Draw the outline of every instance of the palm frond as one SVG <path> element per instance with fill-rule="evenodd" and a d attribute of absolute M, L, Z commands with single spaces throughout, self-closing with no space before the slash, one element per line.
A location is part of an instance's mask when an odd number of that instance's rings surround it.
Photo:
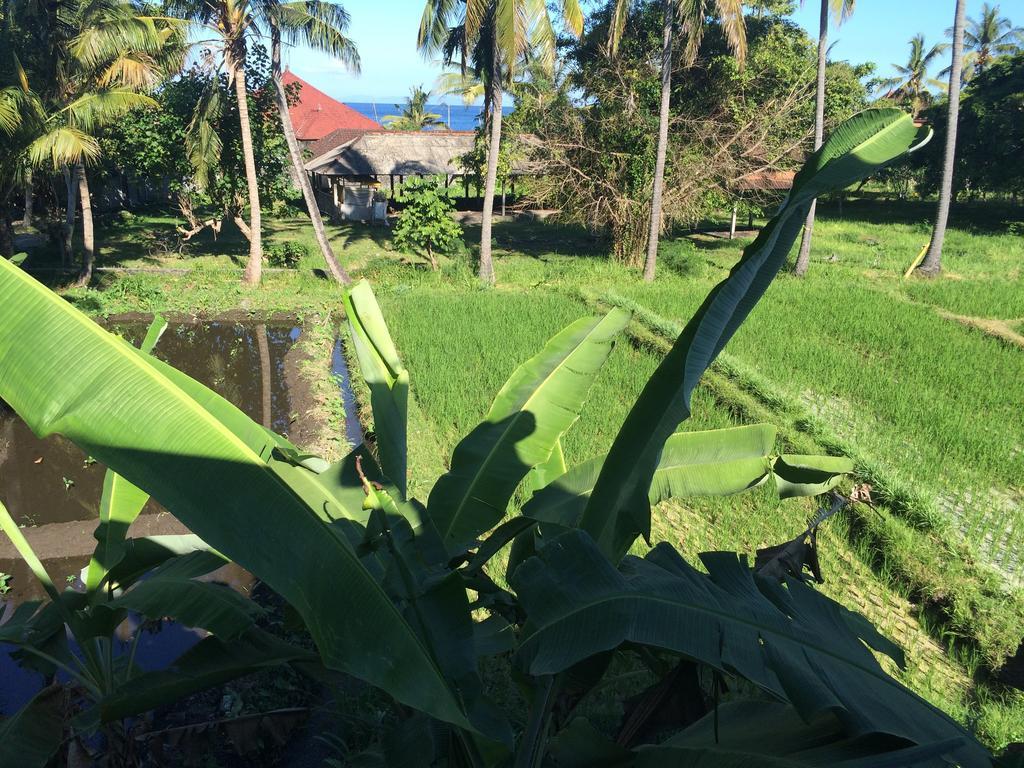
<path fill-rule="evenodd" d="M 295 2 L 277 3 L 273 4 L 273 10 L 276 14 L 284 38 L 291 44 L 303 44 L 328 54 L 341 61 L 352 71 L 358 72 L 360 67 L 360 59 L 355 43 L 345 35 L 350 22 L 349 14 L 341 6 L 322 0 L 299 0 Z"/>
<path fill-rule="evenodd" d="M 222 107 L 219 89 L 216 82 L 212 82 L 202 95 L 186 133 L 186 150 L 193 169 L 196 184 L 200 191 L 208 189 L 212 181 L 214 171 L 220 164 L 222 144 L 217 128 L 217 123 L 222 113 Z"/>
<path fill-rule="evenodd" d="M 64 107 L 57 113 L 69 127 L 88 132 L 104 125 L 108 125 L 127 112 L 137 108 L 155 106 L 156 102 L 150 97 L 133 90 L 118 87 L 118 88 L 102 88 L 86 93 Z"/>
<path fill-rule="evenodd" d="M 31 143 L 28 149 L 29 162 L 36 167 L 51 167 L 55 170 L 68 165 L 95 160 L 100 154 L 100 147 L 97 139 L 81 130 L 70 126 L 58 126 L 46 132 Z"/>

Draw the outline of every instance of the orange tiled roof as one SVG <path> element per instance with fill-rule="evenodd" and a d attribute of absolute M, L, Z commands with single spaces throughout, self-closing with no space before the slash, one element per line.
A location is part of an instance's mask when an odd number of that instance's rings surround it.
<path fill-rule="evenodd" d="M 301 84 L 300 99 L 289 111 L 297 137 L 301 141 L 317 141 L 331 133 L 343 129 L 357 131 L 381 129 L 379 124 L 350 107 L 334 99 L 300 78 L 287 69 L 281 78 L 285 86 L 295 83 Z"/>

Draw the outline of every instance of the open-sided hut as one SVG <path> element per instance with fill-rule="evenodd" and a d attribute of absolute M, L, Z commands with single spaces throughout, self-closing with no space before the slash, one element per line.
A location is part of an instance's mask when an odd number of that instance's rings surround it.
<path fill-rule="evenodd" d="M 409 176 L 439 176 L 445 180 L 446 185 L 461 184 L 469 197 L 469 176 L 458 160 L 473 150 L 475 137 L 474 132 L 437 130 L 423 131 L 402 131 L 382 130 L 364 133 L 320 154 L 307 162 L 305 168 L 310 175 L 321 207 L 339 219 L 366 220 L 372 218 L 372 207 L 375 191 L 383 187 L 391 191 Z M 510 175 L 513 195 L 516 176 L 530 172 L 527 163 L 515 165 Z"/>

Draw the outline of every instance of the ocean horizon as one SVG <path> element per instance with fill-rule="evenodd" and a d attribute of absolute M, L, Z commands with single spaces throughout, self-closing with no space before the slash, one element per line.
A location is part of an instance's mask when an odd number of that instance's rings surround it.
<path fill-rule="evenodd" d="M 483 112 L 483 105 L 462 105 L 434 104 L 427 107 L 430 112 L 440 115 L 442 120 L 450 130 L 471 131 L 477 128 Z M 391 102 L 344 102 L 350 107 L 367 117 L 383 125 L 383 116 L 399 114 L 401 106 Z M 513 111 L 514 107 L 503 107 L 503 115 L 508 115 Z"/>

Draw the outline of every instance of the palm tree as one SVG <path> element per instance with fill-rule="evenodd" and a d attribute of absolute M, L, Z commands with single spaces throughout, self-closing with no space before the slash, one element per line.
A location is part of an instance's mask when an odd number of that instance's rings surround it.
<path fill-rule="evenodd" d="M 932 88 L 944 88 L 943 83 L 930 77 L 927 72 L 937 58 L 943 54 L 949 47 L 947 43 L 938 43 L 927 50 L 923 34 L 916 34 L 909 42 L 911 52 L 906 65 L 892 64 L 899 74 L 895 77 L 882 80 L 878 83 L 884 88 L 888 88 L 887 98 L 906 100 L 910 105 L 915 118 L 933 99 Z"/>
<path fill-rule="evenodd" d="M 82 286 L 91 280 L 96 255 L 95 240 L 86 164 L 96 159 L 101 151 L 94 132 L 133 108 L 154 103 L 142 92 L 153 88 L 166 73 L 180 65 L 181 29 L 166 19 L 143 14 L 135 4 L 126 0 L 110 0 L 102 3 L 70 2 L 63 5 L 51 28 L 36 21 L 38 31 L 49 52 L 50 71 L 38 79 L 48 86 L 42 95 L 31 91 L 27 76 L 16 60 L 22 113 L 21 129 L 31 126 L 34 131 L 31 142 L 24 149 L 23 170 L 35 166 L 67 171 L 68 185 L 67 225 L 64 237 L 69 246 L 76 205 L 81 205 L 83 233 L 83 256 L 77 284 Z"/>
<path fill-rule="evenodd" d="M 532 48 L 543 61 L 553 64 L 555 53 L 555 37 L 551 19 L 544 0 L 426 0 L 418 37 L 418 46 L 425 56 L 441 55 L 446 65 L 458 61 L 463 72 L 470 68 L 485 85 L 485 110 L 490 129 L 482 219 L 479 276 L 484 283 L 493 285 L 495 281 L 491 241 L 493 208 L 501 140 L 503 91 L 513 82 L 521 61 Z M 582 33 L 583 17 L 578 0 L 561 0 L 561 15 L 568 30 L 577 36 Z"/>
<path fill-rule="evenodd" d="M 407 99 L 404 106 L 396 104 L 395 107 L 401 111 L 401 115 L 386 115 L 382 118 L 387 128 L 394 130 L 411 131 L 417 131 L 434 128 L 444 128 L 445 124 L 439 114 L 427 112 L 427 104 L 432 92 L 423 89 L 422 86 L 415 86 L 410 91 L 410 95 Z"/>
<path fill-rule="evenodd" d="M 955 17 L 953 29 L 952 58 L 949 79 L 949 93 L 947 126 L 941 185 L 934 229 L 927 254 L 918 271 L 927 276 L 937 276 L 941 270 L 941 260 L 942 250 L 952 196 L 952 181 L 955 156 L 963 58 L 966 0 L 956 0 Z"/>
<path fill-rule="evenodd" d="M 263 7 L 254 4 L 259 0 L 172 0 L 168 5 L 170 12 L 213 34 L 212 38 L 195 41 L 196 45 L 213 46 L 220 57 L 217 66 L 223 65 L 226 70 L 229 83 L 233 85 L 237 100 L 243 160 L 246 176 L 249 211 L 249 222 L 243 232 L 249 239 L 249 254 L 242 278 L 243 285 L 251 287 L 260 284 L 262 272 L 262 222 L 257 172 L 248 104 L 245 67 L 248 39 L 259 35 L 258 23 Z M 197 131 L 204 130 L 201 110 L 193 124 Z M 203 101 L 212 109 L 215 102 L 212 98 Z M 193 150 L 194 164 L 199 154 Z M 207 148 L 216 146 L 207 142 Z"/>
<path fill-rule="evenodd" d="M 821 0 L 819 19 L 819 29 L 816 95 L 814 150 L 817 151 L 823 143 L 827 55 L 828 45 L 828 25 L 830 11 L 838 26 L 853 13 L 856 0 Z M 813 200 L 806 218 L 799 252 L 794 271 L 796 275 L 803 276 L 808 270 L 812 237 L 816 211 L 816 200 Z"/>
<path fill-rule="evenodd" d="M 302 192 L 318 244 L 329 272 L 335 280 L 348 285 L 352 280 L 338 262 L 326 233 L 317 201 L 303 163 L 302 150 L 298 142 L 290 116 L 288 98 L 282 81 L 281 60 L 282 33 L 292 44 L 300 42 L 329 54 L 346 64 L 351 71 L 359 72 L 359 60 L 355 45 L 344 35 L 349 23 L 348 13 L 340 6 L 319 0 L 300 0 L 296 2 L 280 2 L 276 0 L 264 0 L 264 17 L 271 32 L 271 54 L 272 74 L 278 105 L 278 109 L 295 176 Z"/>
<path fill-rule="evenodd" d="M 652 281 L 655 275 L 658 244 L 662 222 L 662 203 L 664 176 L 667 153 L 674 37 L 675 25 L 679 22 L 686 37 L 684 53 L 684 64 L 691 65 L 695 59 L 706 25 L 708 15 L 712 8 L 717 12 L 728 43 L 734 54 L 742 62 L 746 52 L 746 34 L 741 0 L 662 0 L 664 17 L 661 65 L 661 95 L 655 169 L 652 187 L 649 237 L 643 275 L 646 281 Z M 609 32 L 608 47 L 611 54 L 615 54 L 624 32 L 632 0 L 616 0 Z"/>
<path fill-rule="evenodd" d="M 1009 18 L 1000 16 L 1000 6 L 987 3 L 982 4 L 980 19 L 976 20 L 972 18 L 967 20 L 964 32 L 964 47 L 974 58 L 974 68 L 977 73 L 983 72 L 995 57 L 1012 53 L 1018 50 L 1024 42 L 1024 29 L 1013 26 Z M 951 28 L 948 32 L 952 35 L 955 30 Z"/>

